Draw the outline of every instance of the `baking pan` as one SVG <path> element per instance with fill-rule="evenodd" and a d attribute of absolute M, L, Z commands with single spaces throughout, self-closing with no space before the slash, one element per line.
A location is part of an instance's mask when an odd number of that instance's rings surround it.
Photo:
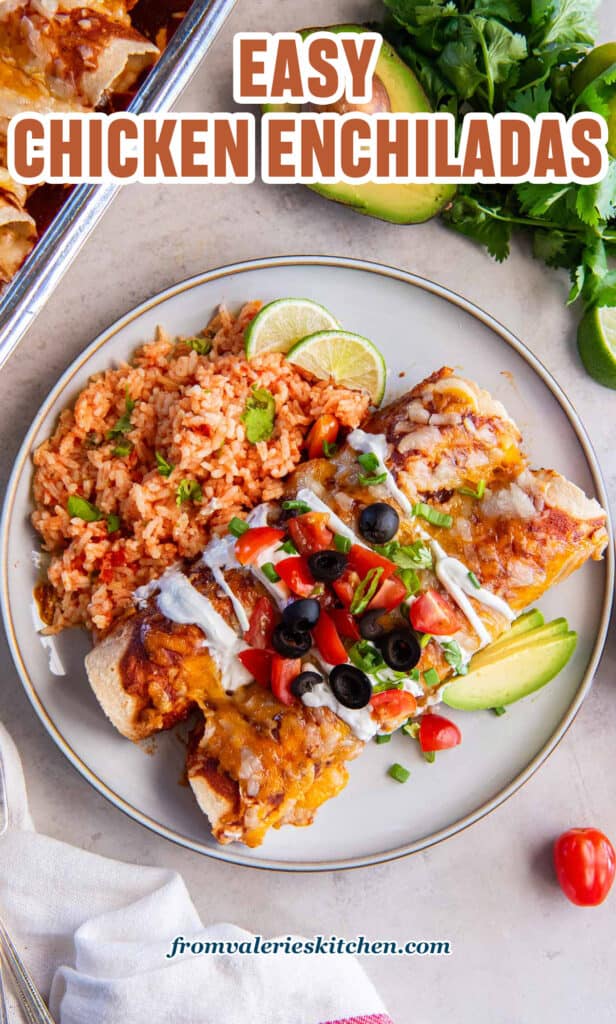
<path fill-rule="evenodd" d="M 0 299 L 0 367 L 6 361 L 50 295 L 111 201 L 120 185 L 79 185 L 74 189 Z M 147 76 L 128 109 L 133 113 L 166 111 L 172 106 L 212 43 L 237 0 L 194 0 L 156 65 Z"/>

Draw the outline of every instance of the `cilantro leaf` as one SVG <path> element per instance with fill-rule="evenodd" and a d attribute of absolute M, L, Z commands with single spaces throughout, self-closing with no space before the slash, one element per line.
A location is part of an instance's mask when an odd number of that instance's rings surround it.
<path fill-rule="evenodd" d="M 267 440 L 271 437 L 274 430 L 276 406 L 274 396 L 268 391 L 255 385 L 250 396 L 248 397 L 242 417 L 246 430 L 246 438 L 251 443 L 256 443 Z"/>
<path fill-rule="evenodd" d="M 596 183 L 579 187 L 576 203 L 577 214 L 584 223 L 593 226 L 598 225 L 601 220 L 606 221 L 616 217 L 616 160 L 610 160 L 608 173 L 602 180 Z"/>
<path fill-rule="evenodd" d="M 136 403 L 130 396 L 128 389 L 126 387 L 125 398 L 125 410 L 122 416 L 117 420 L 115 424 L 107 433 L 107 439 L 112 440 L 128 433 L 131 428 L 131 415 L 135 407 Z"/>
<path fill-rule="evenodd" d="M 501 261 L 508 257 L 512 226 L 506 219 L 502 219 L 496 210 L 482 205 L 469 194 L 461 194 L 456 197 L 444 216 L 447 223 L 461 233 L 487 247 L 490 253 L 496 260 Z"/>
<path fill-rule="evenodd" d="M 551 90 L 544 85 L 544 82 L 532 87 L 527 90 L 518 92 L 510 101 L 508 105 L 508 109 L 514 112 L 520 113 L 533 118 L 542 113 L 550 112 L 551 108 Z"/>
<path fill-rule="evenodd" d="M 444 653 L 445 660 L 454 670 L 457 675 L 465 675 L 468 671 L 468 666 L 464 661 L 461 649 L 456 641 L 440 641 L 440 645 Z"/>
<path fill-rule="evenodd" d="M 176 504 L 179 506 L 187 502 L 198 503 L 202 502 L 203 496 L 201 487 L 197 481 L 193 479 L 183 478 L 179 483 L 176 494 Z"/>
<path fill-rule="evenodd" d="M 174 466 L 170 463 L 156 450 L 155 455 L 157 468 L 159 472 L 163 477 L 168 478 L 171 474 L 174 468 Z"/>
<path fill-rule="evenodd" d="M 541 45 L 544 49 L 593 43 L 597 30 L 595 15 L 599 0 L 533 0 L 533 19 L 541 28 Z"/>
<path fill-rule="evenodd" d="M 70 495 L 67 502 L 67 512 L 71 518 L 78 518 L 86 522 L 95 522 L 101 520 L 103 516 L 100 510 L 94 505 L 86 499 L 78 495 Z"/>

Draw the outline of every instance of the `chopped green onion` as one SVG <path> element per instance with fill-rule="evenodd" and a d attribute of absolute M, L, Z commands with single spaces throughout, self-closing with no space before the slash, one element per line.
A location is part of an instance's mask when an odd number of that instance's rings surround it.
<path fill-rule="evenodd" d="M 78 518 L 86 522 L 95 522 L 101 520 L 102 514 L 98 508 L 87 500 L 78 495 L 70 495 L 67 504 L 67 509 L 68 513 L 71 518 Z"/>
<path fill-rule="evenodd" d="M 334 546 L 337 551 L 345 554 L 349 552 L 351 548 L 352 544 L 350 539 L 340 534 L 334 534 Z"/>
<path fill-rule="evenodd" d="M 168 478 L 171 474 L 174 467 L 156 450 L 155 455 L 157 468 L 159 472 L 163 477 Z"/>
<path fill-rule="evenodd" d="M 282 502 L 283 511 L 296 511 L 303 515 L 311 511 L 311 506 L 306 502 L 299 500 L 286 500 Z"/>
<path fill-rule="evenodd" d="M 297 555 L 298 551 L 292 540 L 288 538 L 276 551 L 282 551 L 290 555 Z"/>
<path fill-rule="evenodd" d="M 375 742 L 378 744 L 383 744 L 391 742 L 391 734 L 377 734 L 375 737 Z"/>
<path fill-rule="evenodd" d="M 481 500 L 485 494 L 486 486 L 486 481 L 482 479 L 478 483 L 475 492 L 472 488 L 464 487 L 458 489 L 458 493 L 471 497 L 477 500 Z"/>
<path fill-rule="evenodd" d="M 329 458 L 333 457 L 337 453 L 339 446 L 335 443 L 331 443 L 326 440 L 322 442 L 323 453 L 324 457 Z"/>
<path fill-rule="evenodd" d="M 498 716 L 501 716 L 505 714 L 507 709 L 503 706 L 499 706 L 492 708 L 493 713 Z"/>
<path fill-rule="evenodd" d="M 376 567 L 369 570 L 364 579 L 360 582 L 355 591 L 351 602 L 350 609 L 351 614 L 358 615 L 364 612 L 377 591 L 381 577 L 384 571 L 383 567 Z"/>
<path fill-rule="evenodd" d="M 271 562 L 264 563 L 260 568 L 263 573 L 270 583 L 275 583 L 281 579 L 275 568 L 274 564 L 270 561 Z"/>
<path fill-rule="evenodd" d="M 435 752 L 433 751 L 424 751 L 423 754 L 424 757 L 427 763 L 434 763 L 435 759 Z"/>
<path fill-rule="evenodd" d="M 425 683 L 428 687 L 432 687 L 439 684 L 440 680 L 438 672 L 434 668 L 430 668 L 423 673 Z"/>
<path fill-rule="evenodd" d="M 420 726 L 418 722 L 407 722 L 402 726 L 401 731 L 406 735 L 413 739 L 418 739 L 418 737 Z"/>
<path fill-rule="evenodd" d="M 387 473 L 384 471 L 377 475 L 369 475 L 359 474 L 358 479 L 359 485 L 366 487 L 377 486 L 385 482 L 387 478 Z"/>
<path fill-rule="evenodd" d="M 397 570 L 396 574 L 403 582 L 406 588 L 406 594 L 404 598 L 415 595 L 420 588 L 420 581 L 418 576 L 414 569 L 408 568 L 402 568 Z"/>
<path fill-rule="evenodd" d="M 357 459 L 360 466 L 368 473 L 374 472 L 379 466 L 379 459 L 373 452 L 367 452 L 359 455 Z"/>
<path fill-rule="evenodd" d="M 423 633 L 419 639 L 420 647 L 422 650 L 426 648 L 432 639 L 432 635 L 428 633 Z"/>
<path fill-rule="evenodd" d="M 441 640 L 440 645 L 444 653 L 445 660 L 453 668 L 457 675 L 464 675 L 468 673 L 468 665 L 464 660 L 461 649 L 455 640 L 447 641 Z"/>
<path fill-rule="evenodd" d="M 353 645 L 348 652 L 351 662 L 357 667 L 368 674 L 372 673 L 378 668 L 384 664 L 384 660 L 379 649 L 367 640 L 360 640 Z"/>
<path fill-rule="evenodd" d="M 129 455 L 132 450 L 132 446 L 131 442 L 127 441 L 127 442 L 119 444 L 112 449 L 112 454 L 117 457 L 124 457 Z"/>
<path fill-rule="evenodd" d="M 443 513 L 429 505 L 423 502 L 418 502 L 413 507 L 413 515 L 424 519 L 433 525 L 446 528 L 450 528 L 453 523 L 453 517 L 447 513 Z"/>
<path fill-rule="evenodd" d="M 176 503 L 179 507 L 186 502 L 192 502 L 197 503 L 201 502 L 203 497 L 201 488 L 198 482 L 193 479 L 183 478 L 179 483 L 176 494 Z"/>
<path fill-rule="evenodd" d="M 237 517 L 233 517 L 228 524 L 228 531 L 234 536 L 238 538 L 250 529 L 249 524 Z"/>
<path fill-rule="evenodd" d="M 410 771 L 397 763 L 393 763 L 388 770 L 388 773 L 391 778 L 400 783 L 406 783 L 411 775 Z"/>
<path fill-rule="evenodd" d="M 468 577 L 472 585 L 477 589 L 481 589 L 481 584 L 473 571 L 468 571 Z"/>
<path fill-rule="evenodd" d="M 408 674 L 409 678 L 414 681 L 419 682 L 420 676 L 419 669 L 417 668 L 413 668 Z"/>
<path fill-rule="evenodd" d="M 106 517 L 107 529 L 109 534 L 116 532 L 120 529 L 121 522 L 120 517 L 115 514 L 110 514 Z"/>

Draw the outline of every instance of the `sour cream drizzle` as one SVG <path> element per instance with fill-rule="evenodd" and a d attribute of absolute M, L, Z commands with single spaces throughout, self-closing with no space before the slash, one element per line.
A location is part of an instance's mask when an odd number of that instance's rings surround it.
<path fill-rule="evenodd" d="M 206 639 L 209 652 L 220 670 L 226 691 L 232 691 L 251 681 L 252 676 L 238 659 L 238 654 L 248 647 L 217 611 L 209 600 L 197 590 L 179 568 L 173 566 L 157 580 L 134 592 L 138 601 L 147 599 L 154 590 L 158 590 L 156 601 L 160 613 L 175 623 L 195 625 L 201 629 Z"/>
<path fill-rule="evenodd" d="M 246 632 L 249 628 L 249 620 L 244 607 L 227 582 L 223 569 L 241 568 L 235 557 L 235 542 L 236 538 L 229 533 L 226 537 L 215 537 L 207 546 L 202 557 L 203 564 L 209 568 L 217 584 L 230 600 L 242 631 Z"/>
<path fill-rule="evenodd" d="M 503 616 L 510 623 L 516 616 L 505 601 L 484 587 L 475 587 L 471 581 L 468 568 L 458 559 L 448 556 L 439 543 L 430 536 L 420 525 L 416 523 L 419 534 L 430 546 L 433 554 L 436 575 L 444 588 L 463 612 L 484 646 L 491 641 L 491 637 L 469 600 L 469 595 L 480 603 Z M 413 506 L 405 494 L 399 488 L 393 475 L 386 465 L 390 452 L 386 437 L 382 434 L 374 435 L 357 429 L 349 433 L 348 442 L 356 451 L 373 453 L 378 459 L 386 476 L 384 484 L 396 502 L 409 516 L 413 517 Z"/>

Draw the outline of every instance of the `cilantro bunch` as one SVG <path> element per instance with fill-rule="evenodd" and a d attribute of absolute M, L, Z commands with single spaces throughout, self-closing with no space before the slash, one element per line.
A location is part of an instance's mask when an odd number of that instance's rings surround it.
<path fill-rule="evenodd" d="M 382 30 L 421 82 L 435 110 L 448 111 L 459 117 L 472 110 L 493 113 L 511 111 L 533 116 L 554 111 L 569 116 L 580 110 L 589 110 L 609 118 L 609 103 L 616 95 L 616 64 L 604 71 L 577 96 L 572 71 L 593 44 L 595 35 L 594 14 L 600 0 L 384 0 L 388 13 Z M 616 306 L 616 271 L 610 268 L 610 257 L 616 256 L 616 160 L 611 159 L 607 178 L 593 185 L 570 184 L 462 185 L 442 216 L 447 225 L 481 244 L 500 262 L 508 257 L 513 233 L 519 230 L 531 234 L 534 256 L 552 267 L 567 268 L 572 280 L 569 303 L 581 298 L 586 306 Z"/>

